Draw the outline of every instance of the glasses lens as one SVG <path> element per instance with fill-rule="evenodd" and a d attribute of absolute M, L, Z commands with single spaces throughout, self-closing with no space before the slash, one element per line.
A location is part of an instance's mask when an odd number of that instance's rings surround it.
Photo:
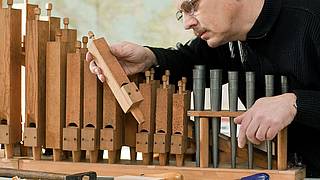
<path fill-rule="evenodd" d="M 176 17 L 177 21 L 181 21 L 183 17 L 183 15 L 182 10 L 180 10 L 176 12 Z"/>

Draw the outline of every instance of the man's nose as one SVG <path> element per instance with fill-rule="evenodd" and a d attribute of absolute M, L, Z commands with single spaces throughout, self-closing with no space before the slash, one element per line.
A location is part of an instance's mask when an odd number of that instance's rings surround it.
<path fill-rule="evenodd" d="M 196 18 L 187 14 L 184 14 L 183 18 L 184 28 L 186 30 L 192 29 L 192 27 L 196 26 L 198 22 Z"/>

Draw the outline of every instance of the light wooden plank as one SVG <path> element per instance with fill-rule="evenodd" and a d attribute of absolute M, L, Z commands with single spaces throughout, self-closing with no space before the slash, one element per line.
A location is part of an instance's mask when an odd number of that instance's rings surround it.
<path fill-rule="evenodd" d="M 19 169 L 24 170 L 37 170 L 41 169 L 41 171 L 59 173 L 64 173 L 69 174 L 88 171 L 88 167 L 90 167 L 90 170 L 97 172 L 98 176 L 116 176 L 131 175 L 138 176 L 142 174 L 152 174 L 169 173 L 169 172 L 182 174 L 185 180 L 194 180 L 195 178 L 200 179 L 206 180 L 219 179 L 232 180 L 239 179 L 242 177 L 252 175 L 258 173 L 265 173 L 269 174 L 271 179 L 292 180 L 300 179 L 302 180 L 305 175 L 305 169 L 293 169 L 285 171 L 271 170 L 264 170 L 233 169 L 213 168 L 207 168 L 185 167 L 163 166 L 158 166 L 130 165 L 112 164 L 92 163 L 94 164 L 82 163 L 58 162 L 53 163 L 49 161 L 41 161 L 19 160 Z"/>
<path fill-rule="evenodd" d="M 188 111 L 188 116 L 199 117 L 235 117 L 239 116 L 245 112 L 243 111 L 232 112 L 228 111 L 213 111 L 215 112 L 211 111 Z"/>
<path fill-rule="evenodd" d="M 0 141 L 1 144 L 6 144 L 7 147 L 13 147 L 13 144 L 21 141 L 21 63 L 21 10 L 17 10 L 9 8 L 4 8 L 0 10 L 0 24 L 1 28 L 0 33 L 0 61 L 1 65 L 0 70 L 0 80 L 2 84 L 0 87 L 0 116 L 1 130 L 3 127 L 7 131 L 2 131 Z M 12 148 L 5 148 L 7 158 L 11 158 L 13 154 Z"/>
<path fill-rule="evenodd" d="M 106 81 L 120 105 L 124 112 L 130 111 L 135 117 L 138 122 L 141 123 L 144 121 L 144 118 L 140 108 L 139 109 L 138 105 L 143 99 L 142 95 L 134 83 L 131 83 L 115 56 L 112 55 L 108 45 L 104 38 L 100 38 L 98 39 L 94 39 L 88 48 L 90 52 L 94 55 L 96 64 L 102 69 L 102 73 L 106 76 Z"/>

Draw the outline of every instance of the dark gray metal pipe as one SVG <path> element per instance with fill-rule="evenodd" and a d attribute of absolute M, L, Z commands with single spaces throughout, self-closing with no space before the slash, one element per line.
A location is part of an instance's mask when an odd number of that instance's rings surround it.
<path fill-rule="evenodd" d="M 220 111 L 221 109 L 222 88 L 222 70 L 218 69 L 214 69 L 216 70 L 210 70 L 210 95 L 211 111 Z M 212 152 L 213 163 L 213 167 L 216 168 L 218 167 L 219 155 L 218 156 L 219 144 L 219 138 L 220 126 L 219 126 L 221 119 L 222 118 L 214 117 L 212 119 L 212 143 L 213 147 Z"/>
<path fill-rule="evenodd" d="M 195 68 L 193 71 L 193 92 L 194 108 L 196 111 L 200 111 L 204 110 L 205 90 L 205 66 L 203 65 L 197 65 L 199 66 L 195 66 Z M 195 117 L 195 126 L 196 154 L 196 166 L 199 167 L 200 165 L 200 119 L 199 117 Z"/>
<path fill-rule="evenodd" d="M 254 103 L 255 99 L 255 73 L 253 72 L 246 72 L 246 105 L 247 109 L 251 108 Z M 253 145 L 249 140 L 248 143 L 248 167 L 249 169 L 253 169 L 253 163 L 254 159 L 253 152 Z"/>
<path fill-rule="evenodd" d="M 229 108 L 231 112 L 233 112 L 237 111 L 238 101 L 238 72 L 234 71 L 230 71 L 229 73 L 228 71 L 229 89 Z M 236 155 L 237 151 L 236 138 L 237 126 L 234 122 L 234 118 L 230 118 L 230 127 L 231 145 L 231 168 L 236 168 Z"/>
<path fill-rule="evenodd" d="M 265 93 L 266 97 L 269 97 L 274 95 L 274 76 L 272 75 L 265 75 Z M 272 168 L 272 141 L 270 140 L 268 140 L 266 141 L 267 145 L 267 153 L 268 165 L 268 169 L 271 170 Z"/>
<path fill-rule="evenodd" d="M 281 86 L 282 94 L 289 92 L 288 91 L 288 81 L 286 76 L 281 76 Z"/>

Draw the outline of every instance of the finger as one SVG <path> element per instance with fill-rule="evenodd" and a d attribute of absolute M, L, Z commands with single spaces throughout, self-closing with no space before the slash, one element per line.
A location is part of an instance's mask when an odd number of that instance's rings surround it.
<path fill-rule="evenodd" d="M 90 68 L 91 73 L 96 74 L 98 74 L 96 72 L 98 71 L 95 69 L 99 69 L 97 65 L 96 65 L 94 61 L 91 61 L 89 65 L 89 70 Z"/>
<path fill-rule="evenodd" d="M 86 60 L 87 62 L 91 62 L 94 58 L 93 55 L 89 52 L 87 52 L 86 55 Z"/>
<path fill-rule="evenodd" d="M 259 127 L 260 123 L 258 120 L 252 119 L 251 123 L 250 123 L 246 132 L 246 135 L 249 141 L 255 144 L 259 144 L 260 142 L 256 137 L 256 133 Z"/>
<path fill-rule="evenodd" d="M 103 74 L 99 74 L 98 76 L 97 74 L 98 79 L 102 82 L 105 82 L 105 76 Z"/>
<path fill-rule="evenodd" d="M 246 133 L 248 126 L 250 123 L 252 119 L 251 115 L 249 113 L 249 115 L 244 117 L 241 124 L 239 131 L 238 140 L 238 145 L 241 149 L 242 148 L 245 146 L 246 142 Z"/>
<path fill-rule="evenodd" d="M 234 119 L 234 123 L 239 124 L 241 124 L 243 119 L 246 115 L 246 113 L 244 113 L 239 116 L 235 118 Z"/>
<path fill-rule="evenodd" d="M 118 58 L 123 56 L 123 50 L 122 52 L 123 47 L 123 43 L 115 43 L 117 44 L 112 44 L 109 49 L 110 49 L 110 51 L 114 56 L 118 57 Z"/>
<path fill-rule="evenodd" d="M 266 140 L 270 140 L 274 139 L 278 132 L 276 128 L 269 128 L 266 133 Z"/>
<path fill-rule="evenodd" d="M 260 141 L 265 141 L 267 136 L 267 132 L 269 128 L 270 127 L 266 124 L 268 123 L 261 123 L 256 134 L 256 139 L 258 139 Z"/>

